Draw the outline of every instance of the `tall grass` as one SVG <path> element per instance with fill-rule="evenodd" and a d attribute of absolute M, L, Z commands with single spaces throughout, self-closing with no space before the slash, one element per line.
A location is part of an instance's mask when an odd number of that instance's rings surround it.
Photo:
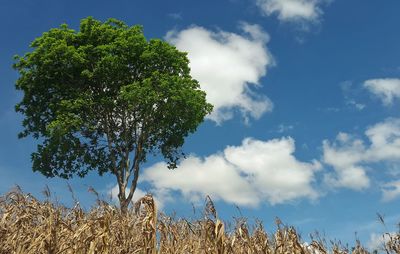
<path fill-rule="evenodd" d="M 332 242 L 328 243 L 315 234 L 310 244 L 305 244 L 294 228 L 285 225 L 277 218 L 275 233 L 268 234 L 260 221 L 249 227 L 245 218 L 238 219 L 231 225 L 220 220 L 212 200 L 207 198 L 202 219 L 188 221 L 182 218 L 176 219 L 161 213 L 157 213 L 154 201 L 151 195 L 147 195 L 137 201 L 126 216 L 122 216 L 116 207 L 98 199 L 98 204 L 86 213 L 77 201 L 71 209 L 49 200 L 41 201 L 32 196 L 16 189 L 0 197 L 0 254 L 23 253 L 23 254 L 56 253 L 144 253 L 148 254 L 163 253 L 213 253 L 217 254 L 234 253 L 298 254 L 343 253 L 363 254 L 370 253 L 357 241 L 354 248 L 348 248 L 338 243 Z M 400 253 L 400 233 L 396 235 L 390 235 L 390 240 L 382 246 L 382 252 L 387 253 Z"/>

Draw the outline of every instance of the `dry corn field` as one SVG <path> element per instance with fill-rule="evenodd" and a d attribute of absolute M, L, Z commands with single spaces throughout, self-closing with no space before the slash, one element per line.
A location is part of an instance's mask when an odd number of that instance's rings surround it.
<path fill-rule="evenodd" d="M 149 194 L 137 201 L 126 216 L 122 216 L 116 207 L 98 199 L 98 204 L 86 213 L 77 202 L 73 209 L 48 201 L 41 201 L 28 194 L 16 189 L 0 198 L 0 254 L 18 253 L 29 254 L 49 253 L 53 254 L 64 253 L 214 253 L 218 254 L 229 253 L 305 254 L 334 253 L 370 253 L 356 241 L 354 247 L 347 247 L 335 242 L 328 242 L 317 235 L 313 236 L 310 244 L 305 244 L 301 239 L 295 229 L 284 225 L 277 218 L 275 231 L 268 234 L 260 222 L 249 227 L 245 219 L 236 219 L 234 223 L 226 223 L 218 219 L 217 211 L 211 199 L 207 198 L 202 219 L 189 221 L 184 219 L 175 219 L 157 212 L 153 199 Z M 383 246 L 379 253 L 400 253 L 400 232 L 396 235 L 390 235 L 389 241 Z"/>

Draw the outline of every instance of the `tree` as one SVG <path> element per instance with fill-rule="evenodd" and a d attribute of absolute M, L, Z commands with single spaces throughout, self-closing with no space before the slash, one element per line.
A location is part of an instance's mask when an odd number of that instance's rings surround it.
<path fill-rule="evenodd" d="M 67 179 L 77 175 L 83 178 L 90 170 L 96 170 L 100 175 L 109 172 L 116 176 L 119 189 L 118 195 L 121 211 L 126 213 L 136 188 L 139 176 L 140 167 L 149 155 L 161 153 L 167 162 L 170 169 L 176 168 L 178 159 L 184 155 L 181 150 L 185 137 L 194 132 L 207 114 L 211 112 L 213 106 L 206 102 L 206 93 L 200 90 L 199 83 L 190 76 L 189 61 L 185 52 L 180 52 L 173 46 L 164 41 L 157 39 L 145 40 L 141 26 L 129 27 L 121 21 L 110 19 L 104 23 L 89 17 L 81 21 L 79 31 L 72 30 L 65 24 L 50 30 L 34 40 L 30 46 L 33 50 L 22 56 L 16 56 L 14 67 L 20 74 L 15 87 L 23 92 L 23 98 L 16 106 L 16 111 L 25 115 L 22 124 L 24 128 L 19 137 L 26 137 L 30 135 L 39 140 L 37 150 L 31 156 L 33 171 L 38 171 L 47 177 L 57 176 Z"/>

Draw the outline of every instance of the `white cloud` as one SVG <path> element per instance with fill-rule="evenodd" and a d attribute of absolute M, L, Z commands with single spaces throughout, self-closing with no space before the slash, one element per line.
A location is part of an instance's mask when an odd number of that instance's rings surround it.
<path fill-rule="evenodd" d="M 369 187 L 370 180 L 366 173 L 367 169 L 372 163 L 400 161 L 400 118 L 389 118 L 384 121 L 368 128 L 365 132 L 365 134 L 369 142 L 367 144 L 362 140 L 346 133 L 339 133 L 335 141 L 332 143 L 326 140 L 323 141 L 323 162 L 333 167 L 336 174 L 326 174 L 325 181 L 330 185 L 336 187 L 344 187 L 359 190 Z"/>
<path fill-rule="evenodd" d="M 389 232 L 391 233 L 380 234 L 372 233 L 370 236 L 370 238 L 367 244 L 367 248 L 368 247 L 370 251 L 379 250 L 377 251 L 384 250 L 384 245 L 390 240 L 390 236 L 394 236 L 397 234 L 394 232 Z"/>
<path fill-rule="evenodd" d="M 207 194 L 214 199 L 245 206 L 255 206 L 262 202 L 268 202 L 274 205 L 288 202 L 302 198 L 316 199 L 319 195 L 312 186 L 315 172 L 321 165 L 316 161 L 309 163 L 301 162 L 294 157 L 295 146 L 293 138 L 285 138 L 263 141 L 245 138 L 240 146 L 228 146 L 223 152 L 210 155 L 204 158 L 200 158 L 196 156 L 190 156 L 180 163 L 179 167 L 173 171 L 167 170 L 165 163 L 158 163 L 144 170 L 141 181 L 150 183 L 157 193 L 180 193 L 186 198 L 194 202 L 202 201 Z"/>
<path fill-rule="evenodd" d="M 317 20 L 322 13 L 322 11 L 319 6 L 322 0 L 257 0 L 257 4 L 264 14 L 267 15 L 277 14 L 279 20 L 284 21 L 313 21 Z"/>
<path fill-rule="evenodd" d="M 336 140 L 333 144 L 326 140 L 323 141 L 323 162 L 334 167 L 336 175 L 328 174 L 325 176 L 325 180 L 330 186 L 339 187 L 345 187 L 358 190 L 368 187 L 370 183 L 369 179 L 365 172 L 365 168 L 356 165 L 363 160 L 363 156 L 365 149 L 363 142 L 361 140 L 355 139 L 348 134 L 344 133 L 339 133 Z"/>
<path fill-rule="evenodd" d="M 382 194 L 383 192 L 382 200 L 386 202 L 391 201 L 400 197 L 400 180 L 396 181 L 389 182 L 387 183 L 382 186 Z"/>
<path fill-rule="evenodd" d="M 400 118 L 389 118 L 382 122 L 377 124 L 368 129 L 365 133 L 371 143 L 370 148 L 365 156 L 365 160 L 374 161 L 388 160 L 388 161 L 400 159 Z"/>
<path fill-rule="evenodd" d="M 400 98 L 400 79 L 393 79 L 387 78 L 385 79 L 374 79 L 368 80 L 364 82 L 364 87 L 366 88 L 372 93 L 380 98 L 385 106 L 387 106 L 391 105 L 396 98 Z"/>
<path fill-rule="evenodd" d="M 169 31 L 166 37 L 167 40 L 172 43 L 180 50 L 188 52 L 192 76 L 200 82 L 200 86 L 207 94 L 207 100 L 214 105 L 214 110 L 208 118 L 216 122 L 220 123 L 233 117 L 234 109 L 239 109 L 247 121 L 250 116 L 258 120 L 264 113 L 272 110 L 273 106 L 272 102 L 264 95 L 260 95 L 251 89 L 251 87 L 260 87 L 259 81 L 266 73 L 268 67 L 274 65 L 274 61 L 266 46 L 269 39 L 268 34 L 262 30 L 260 26 L 241 23 L 240 27 L 243 32 L 243 35 L 222 31 L 214 32 L 198 26 L 193 26 L 181 31 Z"/>

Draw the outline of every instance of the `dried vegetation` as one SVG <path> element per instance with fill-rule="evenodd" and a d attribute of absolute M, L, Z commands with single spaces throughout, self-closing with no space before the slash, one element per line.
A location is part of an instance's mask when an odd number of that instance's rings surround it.
<path fill-rule="evenodd" d="M 315 233 L 310 244 L 305 244 L 293 227 L 286 226 L 277 218 L 276 223 L 277 227 L 273 233 L 267 233 L 260 221 L 249 227 L 245 218 L 236 219 L 232 225 L 224 222 L 219 219 L 214 205 L 210 198 L 207 198 L 203 218 L 198 220 L 175 219 L 162 213 L 158 214 L 152 197 L 147 195 L 139 199 L 126 216 L 122 216 L 116 207 L 98 199 L 98 204 L 88 212 L 84 211 L 77 201 L 72 209 L 50 201 L 50 197 L 45 201 L 41 201 L 17 189 L 8 193 L 0 198 L 0 254 L 21 253 L 25 254 L 56 253 L 141 253 L 151 254 L 156 253 L 210 253 L 217 254 L 234 253 L 299 254 L 325 254 L 329 253 L 338 254 L 346 253 L 361 254 L 369 253 L 358 241 L 352 249 L 335 242 L 328 243 Z M 387 253 L 400 253 L 400 233 L 390 236 L 390 240 L 383 246 L 380 252 Z M 51 196 L 47 189 L 46 194 Z"/>

